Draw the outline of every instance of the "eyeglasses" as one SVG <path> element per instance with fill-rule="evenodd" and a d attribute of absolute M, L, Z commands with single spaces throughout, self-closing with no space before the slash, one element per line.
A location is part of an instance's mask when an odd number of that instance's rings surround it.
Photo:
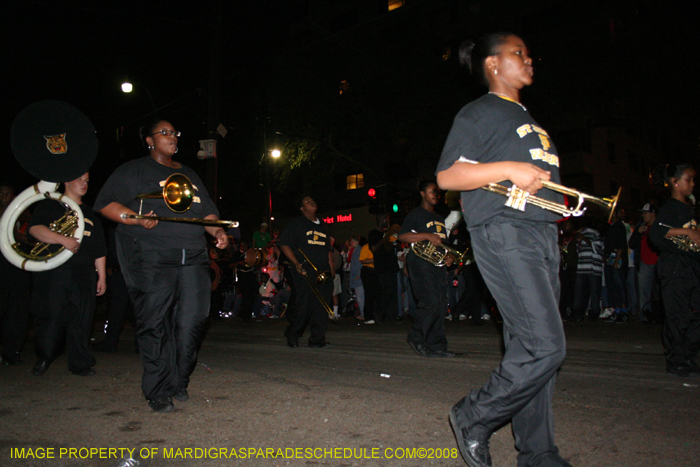
<path fill-rule="evenodd" d="M 181 132 L 177 131 L 170 130 L 164 129 L 160 129 L 162 130 L 150 134 L 150 136 L 153 136 L 157 134 L 161 134 L 164 136 L 174 136 L 179 138 L 181 136 Z"/>

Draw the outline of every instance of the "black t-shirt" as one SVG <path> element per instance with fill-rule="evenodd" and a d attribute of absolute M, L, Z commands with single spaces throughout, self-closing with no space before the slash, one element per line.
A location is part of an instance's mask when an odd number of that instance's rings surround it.
<path fill-rule="evenodd" d="M 58 268 L 73 269 L 80 269 L 85 268 L 95 270 L 95 260 L 107 255 L 107 247 L 101 222 L 99 218 L 90 207 L 83 203 L 80 206 L 85 223 L 85 227 L 78 252 L 70 258 Z M 63 204 L 55 200 L 46 199 L 38 203 L 35 209 L 29 226 L 41 225 L 48 226 L 63 216 L 65 212 Z M 49 251 L 54 252 L 60 249 L 61 245 L 50 245 Z"/>
<path fill-rule="evenodd" d="M 672 197 L 660 210 L 657 215 L 655 221 L 652 225 L 649 232 L 649 237 L 654 244 L 663 252 L 679 252 L 696 258 L 700 258 L 700 253 L 687 252 L 682 250 L 672 241 L 664 237 L 671 227 L 676 228 L 697 228 L 697 222 L 694 218 L 694 213 L 692 207 Z"/>
<path fill-rule="evenodd" d="M 173 168 L 162 165 L 149 156 L 128 162 L 118 168 L 109 178 L 98 194 L 94 208 L 98 211 L 112 202 L 117 202 L 139 213 L 140 201 L 136 195 L 161 191 L 166 179 L 173 174 L 180 173 L 189 178 L 195 190 L 193 202 L 189 210 L 183 213 L 176 213 L 170 210 L 162 197 L 143 200 L 142 214 L 146 214 L 152 210 L 156 216 L 178 218 L 196 218 L 201 219 L 212 214 L 219 215 L 218 210 L 210 198 L 203 183 L 195 171 L 183 165 L 179 168 Z M 162 221 L 152 229 L 146 229 L 139 225 L 130 225 L 118 224 L 117 231 L 138 238 L 153 248 L 197 249 L 206 247 L 204 226 L 184 223 Z"/>
<path fill-rule="evenodd" d="M 436 174 L 449 168 L 461 158 L 477 161 L 481 163 L 508 161 L 529 162 L 543 169 L 551 172 L 551 182 L 560 183 L 559 168 L 559 159 L 555 148 L 546 131 L 540 127 L 523 107 L 492 94 L 487 94 L 463 107 L 456 117 L 444 147 L 437 169 Z M 510 222 L 520 220 L 555 222 L 562 218 L 559 214 L 529 205 L 522 211 L 505 206 L 507 197 L 480 189 L 461 192 L 462 208 L 465 220 L 469 227 L 477 226 L 487 221 L 496 222 Z M 559 203 L 563 203 L 563 195 L 547 189 L 542 189 L 534 196 Z M 503 181 L 498 184 L 508 187 L 512 185 L 510 181 Z"/>
<path fill-rule="evenodd" d="M 398 272 L 399 269 L 393 244 L 389 243 L 384 245 L 383 241 L 386 234 L 378 229 L 374 229 L 368 233 L 368 243 L 373 252 L 374 266 L 373 270 L 377 273 L 393 273 Z M 379 247 L 374 248 L 379 243 Z"/>
<path fill-rule="evenodd" d="M 329 252 L 331 251 L 330 238 L 325 224 L 320 219 L 318 224 L 310 220 L 303 216 L 300 216 L 290 221 L 283 231 L 279 240 L 279 244 L 290 247 L 300 263 L 304 263 L 304 257 L 297 249 L 301 249 L 320 272 L 330 271 L 329 258 Z"/>
<path fill-rule="evenodd" d="M 420 206 L 408 213 L 399 231 L 399 235 L 410 232 L 425 233 L 430 233 L 437 234 L 444 242 L 447 238 L 447 233 L 443 218 L 437 213 L 428 211 Z M 409 254 L 414 254 L 411 250 Z"/>

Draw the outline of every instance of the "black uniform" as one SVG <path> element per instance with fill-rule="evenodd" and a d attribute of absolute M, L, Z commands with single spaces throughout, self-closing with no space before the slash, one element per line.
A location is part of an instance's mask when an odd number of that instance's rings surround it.
<path fill-rule="evenodd" d="M 146 229 L 139 225 L 118 224 L 116 233 L 118 257 L 136 315 L 138 343 L 144 369 L 142 387 L 145 398 L 171 397 L 187 387 L 190 376 L 196 365 L 197 352 L 209 312 L 211 283 L 209 275 L 209 260 L 203 226 L 172 222 L 161 222 L 152 229 Z M 186 213 L 173 213 L 162 199 L 145 199 L 142 213 L 153 211 L 159 217 L 203 218 L 218 212 L 197 173 L 185 166 L 177 169 L 159 164 L 149 156 L 126 163 L 112 174 L 100 192 L 94 207 L 98 210 L 113 202 L 117 202 L 139 212 L 138 194 L 159 191 L 170 174 L 183 173 L 192 183 L 195 191 L 191 208 Z"/>
<path fill-rule="evenodd" d="M 521 211 L 504 206 L 507 198 L 481 189 L 461 193 L 463 214 L 470 232 L 477 265 L 498 306 L 504 321 L 505 356 L 484 386 L 473 391 L 454 407 L 459 428 L 466 428 L 477 440 L 484 441 L 497 429 L 511 420 L 519 453 L 518 466 L 536 466 L 545 458 L 558 458 L 558 451 L 554 443 L 552 400 L 556 373 L 565 356 L 565 339 L 558 307 L 560 289 L 558 273 L 560 257 L 555 222 L 560 216 L 532 205 Z M 448 169 L 462 157 L 480 162 L 515 161 L 529 162 L 551 172 L 551 181 L 559 183 L 559 161 L 556 151 L 547 134 L 520 105 L 491 94 L 487 94 L 464 107 L 457 115 L 443 151 L 436 173 Z M 561 204 L 563 196 L 549 190 L 541 190 L 535 195 Z M 501 182 L 507 187 L 511 182 Z"/>
<path fill-rule="evenodd" d="M 416 307 L 413 325 L 408 335 L 408 341 L 416 346 L 424 346 L 432 351 L 443 351 L 447 349 L 447 340 L 445 334 L 445 318 L 447 307 L 445 289 L 446 272 L 444 267 L 438 267 L 427 261 L 418 257 L 411 249 L 406 257 L 411 289 L 416 302 Z M 412 232 L 437 234 L 443 240 L 447 239 L 447 234 L 443 218 L 436 213 L 428 211 L 422 207 L 417 207 L 408 213 L 402 225 L 399 235 Z"/>
<path fill-rule="evenodd" d="M 52 361 L 62 352 L 63 346 L 67 344 L 68 369 L 73 372 L 80 372 L 93 367 L 96 363 L 89 344 L 93 320 L 96 297 L 97 277 L 95 260 L 106 256 L 107 251 L 105 239 L 100 220 L 89 206 L 82 204 L 80 207 L 85 220 L 85 228 L 78 252 L 60 266 L 51 270 L 33 273 L 32 311 L 35 316 L 35 353 L 39 359 Z M 63 205 L 53 200 L 45 200 L 37 204 L 30 225 L 48 225 L 61 217 L 65 212 Z M 49 250 L 55 252 L 61 245 L 52 245 Z"/>
<path fill-rule="evenodd" d="M 304 256 L 299 252 L 300 248 L 317 269 L 321 272 L 330 272 L 329 255 L 331 250 L 330 237 L 324 223 L 319 219 L 317 224 L 303 216 L 291 220 L 282 233 L 278 244 L 291 248 L 307 274 L 308 279 L 314 284 L 321 296 L 325 299 L 326 303 L 330 303 L 333 287 L 332 280 L 322 284 L 316 282 L 317 274 L 309 264 L 304 261 Z M 328 314 L 302 275 L 297 272 L 295 268 L 290 268 L 292 274 L 294 291 L 294 306 L 289 317 L 290 323 L 285 333 L 289 343 L 295 343 L 303 334 L 306 328 L 310 323 L 310 336 L 308 341 L 309 345 L 324 345 L 328 319 Z"/>
<path fill-rule="evenodd" d="M 651 226 L 649 237 L 661 251 L 656 267 L 662 290 L 662 298 L 666 315 L 664 321 L 663 338 L 668 370 L 687 371 L 692 367 L 693 359 L 697 356 L 700 349 L 700 254 L 682 250 L 674 243 L 665 237 L 670 227 L 681 228 L 695 228 L 697 224 L 693 210 L 690 206 L 672 197 L 661 209 L 657 215 L 655 223 Z"/>

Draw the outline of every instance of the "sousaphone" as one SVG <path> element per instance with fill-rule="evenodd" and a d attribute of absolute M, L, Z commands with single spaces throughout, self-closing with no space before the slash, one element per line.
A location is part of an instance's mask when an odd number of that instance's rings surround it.
<path fill-rule="evenodd" d="M 84 232 L 84 216 L 77 203 L 57 191 L 60 183 L 74 180 L 89 170 L 97 155 L 98 143 L 94 126 L 82 112 L 73 106 L 61 101 L 50 100 L 35 103 L 25 108 L 16 118 L 11 128 L 11 142 L 13 153 L 22 167 L 40 181 L 21 192 L 6 209 L 0 220 L 0 249 L 7 260 L 16 267 L 30 271 L 44 271 L 56 268 L 72 257 L 73 253 L 63 248 L 53 251 L 41 244 L 30 252 L 26 252 L 14 238 L 14 229 L 20 215 L 34 203 L 47 199 L 55 200 L 64 207 L 66 213 L 49 227 L 54 231 L 81 240 Z"/>

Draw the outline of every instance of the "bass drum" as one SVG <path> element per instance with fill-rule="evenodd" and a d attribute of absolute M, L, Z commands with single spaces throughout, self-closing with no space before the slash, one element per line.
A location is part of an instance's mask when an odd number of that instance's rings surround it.
<path fill-rule="evenodd" d="M 77 228 L 73 236 L 81 241 L 84 230 L 84 217 L 78 203 L 56 191 L 58 184 L 50 182 L 42 181 L 24 190 L 16 197 L 6 209 L 0 221 L 0 246 L 2 253 L 9 262 L 19 268 L 33 272 L 51 270 L 66 262 L 74 254 L 70 251 L 63 248 L 56 254 L 35 258 L 31 258 L 18 247 L 18 243 L 14 237 L 14 228 L 20 215 L 31 205 L 42 200 L 50 198 L 59 201 L 75 212 L 78 217 Z"/>
<path fill-rule="evenodd" d="M 267 263 L 267 258 L 266 254 L 264 250 L 259 248 L 251 248 L 246 251 L 245 258 L 245 262 L 248 266 L 253 267 L 264 267 Z"/>

